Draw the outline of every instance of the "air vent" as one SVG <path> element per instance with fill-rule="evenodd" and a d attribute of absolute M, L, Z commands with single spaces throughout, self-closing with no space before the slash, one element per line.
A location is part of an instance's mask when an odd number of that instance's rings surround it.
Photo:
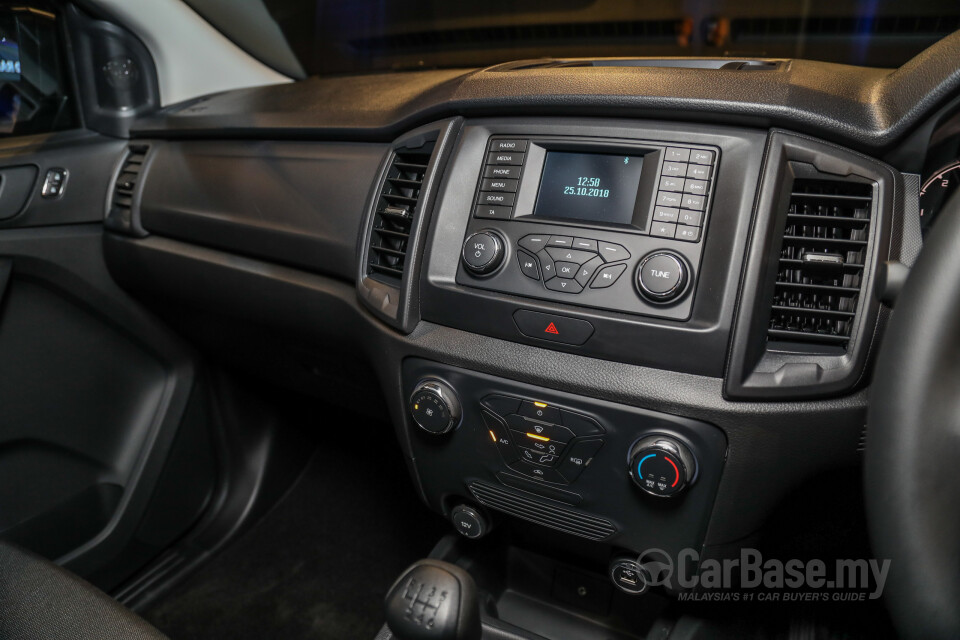
<path fill-rule="evenodd" d="M 617 533 L 616 527 L 608 520 L 551 504 L 492 485 L 475 481 L 469 484 L 469 488 L 474 497 L 483 505 L 529 521 L 573 535 L 594 540 L 603 540 Z"/>
<path fill-rule="evenodd" d="M 113 231 L 130 235 L 145 235 L 137 221 L 138 215 L 133 211 L 137 186 L 142 175 L 149 149 L 149 145 L 130 145 L 114 184 L 113 190 L 110 196 L 108 212 L 104 223 L 107 228 Z"/>
<path fill-rule="evenodd" d="M 368 275 L 375 274 L 398 283 L 402 279 L 407 260 L 407 249 L 414 218 L 417 214 L 422 185 L 434 144 L 430 142 L 418 148 L 399 148 L 395 150 L 376 208 L 369 246 Z"/>
<path fill-rule="evenodd" d="M 847 181 L 796 179 L 792 190 L 781 248 L 768 334 L 768 342 L 813 344 L 847 348 L 861 295 L 872 208 L 873 184 Z"/>

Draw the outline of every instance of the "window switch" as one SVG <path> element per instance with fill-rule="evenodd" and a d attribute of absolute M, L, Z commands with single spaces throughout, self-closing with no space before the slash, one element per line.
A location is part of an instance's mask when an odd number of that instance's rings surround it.
<path fill-rule="evenodd" d="M 52 168 L 47 170 L 42 188 L 41 194 L 43 198 L 52 199 L 61 197 L 65 188 L 68 176 L 68 170 L 61 168 Z"/>

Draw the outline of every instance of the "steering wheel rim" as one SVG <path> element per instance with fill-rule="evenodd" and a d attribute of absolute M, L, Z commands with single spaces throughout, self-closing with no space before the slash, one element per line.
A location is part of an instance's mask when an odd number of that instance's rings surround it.
<path fill-rule="evenodd" d="M 960 638 L 960 192 L 945 204 L 901 293 L 882 344 L 870 396 L 865 453 L 865 491 L 871 542 L 877 559 L 891 559 L 890 572 L 883 595 L 899 634 L 905 638 Z"/>

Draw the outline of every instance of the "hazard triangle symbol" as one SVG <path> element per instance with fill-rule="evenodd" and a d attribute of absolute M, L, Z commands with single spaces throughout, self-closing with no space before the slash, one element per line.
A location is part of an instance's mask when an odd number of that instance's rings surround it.
<path fill-rule="evenodd" d="M 552 321 L 546 328 L 544 331 L 551 334 L 559 335 L 559 332 L 555 326 L 555 325 Z"/>

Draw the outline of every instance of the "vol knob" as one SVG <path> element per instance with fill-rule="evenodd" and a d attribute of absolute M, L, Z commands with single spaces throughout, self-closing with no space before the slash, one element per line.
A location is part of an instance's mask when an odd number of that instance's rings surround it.
<path fill-rule="evenodd" d="M 462 261 L 466 269 L 476 275 L 489 275 L 498 269 L 504 261 L 505 251 L 505 243 L 502 237 L 497 231 L 486 229 L 470 235 L 465 242 L 462 251 Z"/>
<path fill-rule="evenodd" d="M 409 405 L 410 413 L 416 424 L 424 430 L 432 434 L 439 435 L 447 433 L 459 425 L 462 414 L 460 402 L 454 390 L 447 384 L 438 380 L 431 379 L 421 381 L 415 388 L 410 398 Z"/>
<path fill-rule="evenodd" d="M 695 479 L 697 470 L 697 461 L 691 452 L 684 444 L 668 436 L 655 435 L 643 438 L 635 443 L 631 449 L 629 457 L 629 472 L 632 480 L 643 491 L 656 497 L 671 497 L 680 493 Z"/>

